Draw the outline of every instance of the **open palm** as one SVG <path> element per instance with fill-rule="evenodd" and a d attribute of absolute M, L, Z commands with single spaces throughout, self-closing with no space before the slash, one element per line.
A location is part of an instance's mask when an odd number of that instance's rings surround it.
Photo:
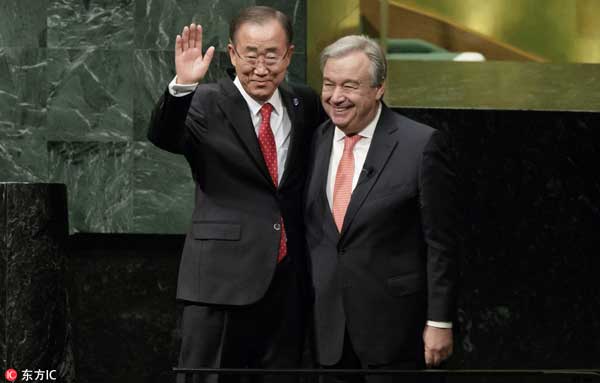
<path fill-rule="evenodd" d="M 189 27 L 185 26 L 181 35 L 177 35 L 175 46 L 175 62 L 177 79 L 175 80 L 179 84 L 190 84 L 200 82 L 206 74 L 214 54 L 214 47 L 209 47 L 203 56 L 202 53 L 202 29 L 201 25 L 196 25 L 192 23 Z"/>

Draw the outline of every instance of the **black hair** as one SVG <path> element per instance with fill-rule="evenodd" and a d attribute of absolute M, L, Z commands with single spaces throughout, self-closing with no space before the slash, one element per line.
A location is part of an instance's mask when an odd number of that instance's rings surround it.
<path fill-rule="evenodd" d="M 242 10 L 230 23 L 229 36 L 231 42 L 235 44 L 235 35 L 243 23 L 251 23 L 262 24 L 272 20 L 277 20 L 283 28 L 286 34 L 288 44 L 291 44 L 293 39 L 293 29 L 291 20 L 287 15 L 271 7 L 265 6 L 252 6 Z"/>

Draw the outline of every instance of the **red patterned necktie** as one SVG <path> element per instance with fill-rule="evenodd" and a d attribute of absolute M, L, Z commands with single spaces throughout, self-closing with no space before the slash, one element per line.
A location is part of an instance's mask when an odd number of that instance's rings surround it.
<path fill-rule="evenodd" d="M 275 187 L 278 187 L 278 170 L 277 149 L 273 133 L 270 124 L 270 117 L 274 107 L 269 103 L 264 103 L 260 110 L 261 118 L 261 122 L 258 135 L 258 141 L 270 175 Z M 287 249 L 286 236 L 283 219 L 280 217 L 281 225 L 281 234 L 277 260 L 280 261 L 287 255 Z"/>
<path fill-rule="evenodd" d="M 338 166 L 335 181 L 333 195 L 333 209 L 332 209 L 335 222 L 339 232 L 341 232 L 345 215 L 352 193 L 352 182 L 354 174 L 354 159 L 353 150 L 355 145 L 362 137 L 358 135 L 354 135 L 352 136 L 345 136 L 344 141 L 344 150 Z"/>

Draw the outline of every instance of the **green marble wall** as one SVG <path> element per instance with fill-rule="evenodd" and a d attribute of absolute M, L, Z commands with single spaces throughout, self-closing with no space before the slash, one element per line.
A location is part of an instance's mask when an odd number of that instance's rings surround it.
<path fill-rule="evenodd" d="M 174 74 L 171 47 L 182 26 L 193 21 L 204 25 L 206 45 L 215 45 L 218 51 L 207 78 L 210 82 L 222 76 L 229 62 L 226 52 L 229 20 L 245 5 L 270 5 L 290 15 L 294 20 L 296 49 L 288 77 L 290 81 L 304 82 L 306 77 L 306 0 L 1 0 L 0 5 L 0 181 L 41 182 L 62 182 L 68 184 L 70 232 L 108 232 L 183 233 L 186 229 L 193 204 L 193 186 L 187 165 L 183 158 L 158 150 L 146 141 L 145 135 L 152 107 Z"/>

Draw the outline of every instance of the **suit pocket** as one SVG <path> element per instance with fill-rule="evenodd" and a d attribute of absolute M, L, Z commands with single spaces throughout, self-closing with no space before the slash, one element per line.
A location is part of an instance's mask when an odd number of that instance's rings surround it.
<path fill-rule="evenodd" d="M 206 240 L 220 240 L 239 241 L 241 237 L 241 225 L 232 223 L 206 222 L 193 222 L 192 232 L 195 239 Z"/>
<path fill-rule="evenodd" d="M 413 273 L 405 275 L 398 276 L 387 279 L 387 285 L 392 295 L 397 296 L 403 296 L 411 294 L 416 293 L 425 289 L 425 280 L 422 276 L 417 273 Z"/>

